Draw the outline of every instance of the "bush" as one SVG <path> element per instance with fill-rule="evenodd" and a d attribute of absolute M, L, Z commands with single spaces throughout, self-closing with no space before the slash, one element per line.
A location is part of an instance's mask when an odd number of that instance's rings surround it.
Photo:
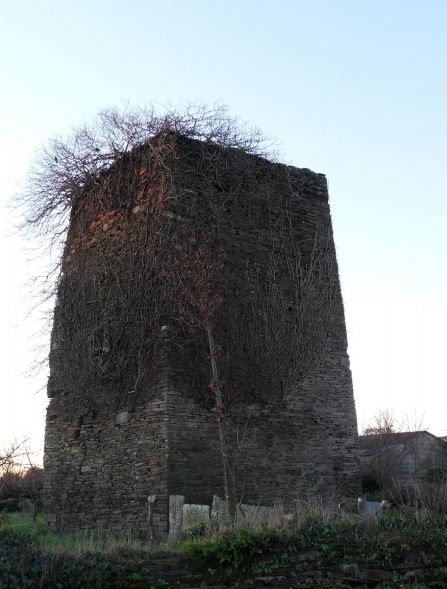
<path fill-rule="evenodd" d="M 0 512 L 11 512 L 18 511 L 20 507 L 20 503 L 19 499 L 13 498 L 10 498 L 6 499 L 0 500 Z"/>
<path fill-rule="evenodd" d="M 211 569 L 216 568 L 230 576 L 237 572 L 245 572 L 251 569 L 263 554 L 273 549 L 277 549 L 287 543 L 287 538 L 280 530 L 266 530 L 259 532 L 255 532 L 243 529 L 237 529 L 225 535 L 218 535 L 206 540 L 199 540 L 185 545 L 186 550 L 195 562 Z"/>
<path fill-rule="evenodd" d="M 0 587 L 4 587 L 10 589 L 24 589 L 29 588 L 33 589 L 40 586 L 41 579 L 45 578 L 47 563 L 36 546 L 32 536 L 28 534 L 16 532 L 10 529 L 0 529 Z"/>
<path fill-rule="evenodd" d="M 112 589 L 120 587 L 126 572 L 127 567 L 122 563 L 103 555 L 93 554 L 84 556 L 82 559 L 71 557 L 58 556 L 53 562 L 49 577 L 43 586 L 56 589 L 82 589 L 86 588 L 93 589 L 106 587 Z"/>

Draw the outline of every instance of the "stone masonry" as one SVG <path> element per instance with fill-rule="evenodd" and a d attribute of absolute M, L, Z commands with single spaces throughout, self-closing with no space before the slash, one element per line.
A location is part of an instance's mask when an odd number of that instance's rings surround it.
<path fill-rule="evenodd" d="M 73 245 L 80 235 L 89 236 L 94 225 L 84 222 L 87 212 L 77 204 L 73 209 L 54 320 L 48 392 L 50 399 L 46 422 L 44 504 L 46 519 L 51 527 L 62 530 L 101 529 L 128 531 L 148 538 L 148 497 L 154 495 L 153 522 L 157 535 L 165 538 L 169 531 L 169 495 L 184 495 L 186 503 L 210 504 L 214 494 L 223 496 L 223 473 L 215 418 L 207 401 L 209 373 L 206 351 L 202 362 L 192 361 L 188 349 L 202 350 L 188 330 L 179 330 L 162 316 L 159 328 L 164 334 L 158 352 L 156 375 L 144 381 L 138 397 L 126 379 L 133 366 L 126 354 L 131 354 L 131 337 L 122 345 L 119 372 L 101 360 L 101 378 L 93 379 L 75 369 L 67 387 L 63 378 L 71 348 L 79 342 L 87 357 L 86 366 L 98 363 L 87 327 L 107 298 L 93 285 L 79 311 L 79 327 L 73 333 L 66 327 L 70 318 L 66 301 L 72 296 L 69 283 L 78 280 L 82 259 Z M 274 404 L 253 396 L 229 410 L 225 420 L 234 455 L 237 490 L 244 503 L 272 504 L 278 501 L 292 506 L 297 500 L 336 497 L 352 492 L 357 483 L 358 456 L 356 418 L 342 305 L 331 325 L 331 346 L 313 370 Z M 271 168 L 287 175 L 291 197 L 285 200 L 275 184 L 258 193 L 253 187 L 244 194 L 243 185 L 231 201 L 225 221 L 216 221 L 208 200 L 220 198 L 221 185 L 211 195 L 208 171 L 205 191 L 203 174 L 198 174 L 194 159 L 201 146 L 196 141 L 178 138 L 174 172 L 169 176 L 177 197 L 166 204 L 165 216 L 188 226 L 210 226 L 218 236 L 226 259 L 222 275 L 224 290 L 237 308 L 238 282 L 247 264 L 266 265 L 272 231 L 272 218 L 293 227 L 305 249 L 319 231 L 327 231 L 331 237 L 331 256 L 335 257 L 325 175 L 253 158 L 260 175 Z M 116 167 L 81 195 L 80 203 L 93 202 L 118 171 Z M 126 261 L 116 249 L 116 270 L 110 271 L 108 306 Z M 228 386 L 251 376 L 244 373 L 244 357 L 235 358 Z M 112 205 L 120 210 L 137 211 L 130 187 L 126 197 Z M 195 377 L 203 389 L 203 402 L 191 393 Z M 140 152 L 129 156 L 144 161 L 151 159 L 142 146 Z M 105 339 L 100 351 L 105 358 L 111 345 Z M 123 311 L 118 304 L 113 312 L 117 318 Z M 144 310 L 149 316 L 152 308 L 149 300 Z M 125 160 L 121 168 L 130 173 Z M 94 243 L 92 257 L 99 251 Z M 73 305 L 81 298 L 73 295 Z M 221 320 L 231 321 L 231 313 Z M 101 205 L 107 214 L 109 205 Z"/>

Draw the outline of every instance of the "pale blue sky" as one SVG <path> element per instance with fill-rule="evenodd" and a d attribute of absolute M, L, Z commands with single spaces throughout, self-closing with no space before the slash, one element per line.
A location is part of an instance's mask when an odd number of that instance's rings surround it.
<path fill-rule="evenodd" d="M 372 0 L 280 1 L 227 0 L 101 1 L 58 2 L 45 0 L 15 2 L 0 0 L 0 120 L 1 272 L 5 279 L 0 302 L 1 336 L 1 386 L 0 447 L 13 437 L 32 436 L 35 448 L 42 446 L 45 396 L 34 394 L 45 379 L 25 379 L 22 375 L 31 361 L 35 320 L 24 317 L 30 296 L 25 301 L 27 276 L 33 271 L 26 263 L 22 240 L 13 233 L 10 214 L 4 207 L 24 176 L 34 150 L 55 133 L 62 133 L 90 118 L 103 106 L 191 101 L 225 102 L 233 113 L 257 125 L 280 142 L 285 161 L 327 174 L 347 318 L 349 344 L 360 428 L 380 409 L 391 408 L 399 417 L 408 414 L 412 422 L 420 418 L 433 433 L 447 434 L 446 362 L 447 210 L 444 173 L 447 151 L 447 1 Z"/>

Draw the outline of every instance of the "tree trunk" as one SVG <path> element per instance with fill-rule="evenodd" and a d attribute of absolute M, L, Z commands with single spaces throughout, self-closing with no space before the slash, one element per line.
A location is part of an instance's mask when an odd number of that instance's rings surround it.
<path fill-rule="evenodd" d="M 236 498 L 233 461 L 229 445 L 225 442 L 224 419 L 224 408 L 223 404 L 217 365 L 215 344 L 211 326 L 207 321 L 206 327 L 208 339 L 213 380 L 214 382 L 216 400 L 217 418 L 219 434 L 220 448 L 223 460 L 226 509 L 228 519 L 230 524 L 234 524 L 236 517 Z"/>

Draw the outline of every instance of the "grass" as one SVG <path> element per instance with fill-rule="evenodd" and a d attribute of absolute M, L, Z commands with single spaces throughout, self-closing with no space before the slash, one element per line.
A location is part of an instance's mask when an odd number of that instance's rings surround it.
<path fill-rule="evenodd" d="M 282 518 L 279 510 L 268 525 L 253 521 L 246 522 L 246 528 L 218 531 L 215 525 L 200 528 L 201 537 L 184 539 L 173 546 L 152 546 L 134 539 L 129 535 L 83 532 L 59 534 L 46 530 L 41 515 L 33 524 L 31 516 L 16 514 L 7 515 L 2 524 L 3 529 L 30 536 L 41 554 L 50 556 L 58 566 L 76 568 L 82 563 L 80 578 L 86 565 L 90 576 L 98 567 L 108 575 L 113 568 L 116 585 L 102 584 L 100 579 L 94 587 L 109 587 L 145 589 L 170 586 L 172 570 L 186 569 L 185 578 L 179 573 L 173 586 L 205 586 L 209 583 L 236 586 L 253 583 L 259 578 L 272 577 L 274 586 L 281 587 L 296 581 L 308 579 L 311 587 L 332 587 L 341 579 L 351 587 L 411 588 L 447 587 L 447 513 L 422 510 L 402 509 L 383 514 L 375 518 L 366 518 L 354 513 L 341 513 L 308 506 L 297 511 L 292 518 Z M 79 586 L 60 584 L 62 588 Z M 88 581 L 78 587 L 89 587 Z"/>
<path fill-rule="evenodd" d="M 128 551 L 153 553 L 159 550 L 159 546 L 151 546 L 146 542 L 134 538 L 129 534 L 120 534 L 107 531 L 97 532 L 82 530 L 75 532 L 60 533 L 49 530 L 44 524 L 43 514 L 38 514 L 34 523 L 31 515 L 19 513 L 10 513 L 5 516 L 3 527 L 20 533 L 31 534 L 36 541 L 38 546 L 47 552 L 54 554 L 69 555 L 77 557 L 91 553 L 99 553 L 109 555 L 114 555 L 124 551 Z"/>

